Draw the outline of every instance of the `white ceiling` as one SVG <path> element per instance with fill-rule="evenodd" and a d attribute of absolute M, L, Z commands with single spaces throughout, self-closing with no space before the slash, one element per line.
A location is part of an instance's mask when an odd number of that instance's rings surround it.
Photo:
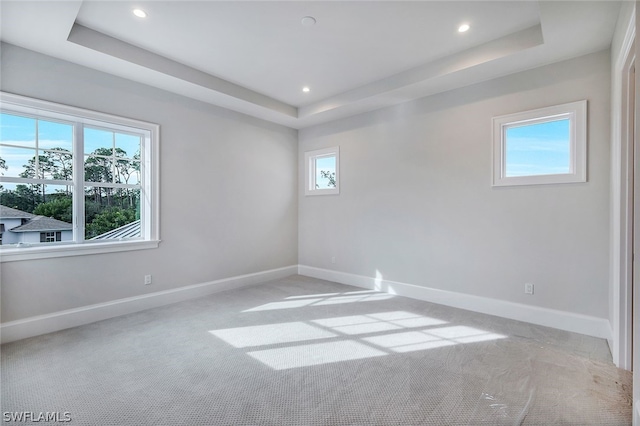
<path fill-rule="evenodd" d="M 508 74 L 604 49 L 610 45 L 620 5 L 618 1 L 410 1 L 256 1 L 58 1 L 0 0 L 0 40 L 9 43 L 295 128 L 302 128 Z M 134 17 L 131 10 L 139 6 L 149 14 L 145 19 Z M 318 22 L 313 26 L 303 26 L 300 20 L 305 16 L 313 16 Z M 472 28 L 463 34 L 457 32 L 458 25 L 467 22 Z M 310 86 L 310 93 L 302 93 L 302 86 Z"/>

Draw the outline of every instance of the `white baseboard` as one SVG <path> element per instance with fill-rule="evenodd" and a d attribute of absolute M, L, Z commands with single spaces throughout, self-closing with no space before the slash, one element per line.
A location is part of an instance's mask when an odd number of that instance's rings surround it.
<path fill-rule="evenodd" d="M 140 311 L 236 288 L 257 284 L 298 274 L 368 289 L 372 289 L 406 297 L 550 327 L 606 339 L 612 342 L 612 332 L 608 320 L 585 315 L 515 303 L 501 300 L 430 288 L 302 265 L 295 265 L 285 267 L 157 292 L 23 319 L 0 324 L 0 342 L 6 343 Z"/>
<path fill-rule="evenodd" d="M 609 321 L 605 319 L 574 313 L 522 304 L 496 299 L 419 286 L 411 284 L 397 282 L 302 265 L 298 266 L 298 274 L 307 276 L 359 287 L 386 292 L 392 294 L 482 313 L 578 333 L 609 340 L 612 339 Z"/>
<path fill-rule="evenodd" d="M 69 328 L 165 305 L 240 287 L 252 285 L 296 274 L 298 269 L 297 265 L 233 277 L 132 297 L 52 313 L 8 322 L 0 324 L 0 342 L 5 343 Z"/>

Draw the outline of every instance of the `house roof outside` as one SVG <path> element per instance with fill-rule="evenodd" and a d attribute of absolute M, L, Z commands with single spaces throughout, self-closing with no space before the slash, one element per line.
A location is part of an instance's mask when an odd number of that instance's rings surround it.
<path fill-rule="evenodd" d="M 140 237 L 141 233 L 141 223 L 140 219 L 130 223 L 97 236 L 90 239 L 93 240 L 107 240 L 120 239 Z"/>
<path fill-rule="evenodd" d="M 37 216 L 36 215 L 16 209 L 5 206 L 0 204 L 0 219 L 11 219 L 22 218 L 31 219 Z"/>
<path fill-rule="evenodd" d="M 11 232 L 60 231 L 72 229 L 72 224 L 49 217 L 40 216 L 2 205 L 0 205 L 0 219 L 30 219 L 24 224 L 10 229 Z M 137 220 L 92 238 L 90 240 L 109 240 L 140 237 L 141 233 L 141 221 Z M 3 225 L 3 231 L 5 230 Z"/>
<path fill-rule="evenodd" d="M 72 224 L 55 219 L 43 216 L 36 216 L 32 215 L 33 217 L 26 223 L 20 226 L 10 229 L 11 232 L 15 232 L 54 231 L 72 230 Z"/>

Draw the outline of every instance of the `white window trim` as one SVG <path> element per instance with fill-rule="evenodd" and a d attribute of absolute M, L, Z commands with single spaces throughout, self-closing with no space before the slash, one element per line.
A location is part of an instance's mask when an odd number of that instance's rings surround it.
<path fill-rule="evenodd" d="M 493 157 L 492 186 L 534 185 L 545 184 L 579 183 L 587 181 L 587 100 L 575 102 L 506 115 L 493 118 Z M 570 172 L 565 174 L 519 176 L 505 177 L 506 164 L 505 139 L 506 129 L 516 125 L 536 124 L 566 118 L 570 119 Z"/>
<path fill-rule="evenodd" d="M 141 238 L 116 241 L 84 241 L 78 235 L 79 220 L 84 221 L 84 210 L 79 217 L 78 197 L 74 197 L 74 230 L 77 238 L 72 242 L 62 244 L 52 243 L 41 245 L 22 244 L 17 247 L 2 246 L 0 250 L 0 262 L 18 261 L 125 251 L 156 248 L 160 244 L 159 157 L 159 138 L 160 126 L 156 124 L 60 104 L 12 94 L 0 91 L 0 109 L 9 113 L 13 112 L 26 114 L 39 117 L 69 121 L 69 117 L 73 117 L 72 121 L 96 127 L 108 122 L 111 129 L 125 131 L 132 128 L 146 131 L 141 161 L 144 166 L 144 182 L 146 186 L 143 192 L 145 200 L 141 195 L 141 208 L 140 215 L 142 220 Z M 84 170 L 83 155 L 74 155 L 74 170 Z M 94 184 L 81 180 L 75 184 L 81 188 Z M 101 186 L 118 186 L 115 184 L 101 183 Z M 2 178 L 8 183 L 12 178 Z M 73 140 L 79 140 L 75 135 Z M 74 152 L 78 152 L 74 145 Z"/>
<path fill-rule="evenodd" d="M 339 146 L 311 151 L 305 152 L 305 195 L 330 195 L 339 194 L 340 190 L 339 153 Z M 315 179 L 316 175 L 316 159 L 327 156 L 335 156 L 336 160 L 336 175 L 335 179 L 336 183 L 336 188 L 315 188 L 316 183 Z"/>

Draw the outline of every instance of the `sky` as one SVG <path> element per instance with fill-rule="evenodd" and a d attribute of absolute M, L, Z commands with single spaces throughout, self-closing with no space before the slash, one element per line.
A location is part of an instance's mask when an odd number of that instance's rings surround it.
<path fill-rule="evenodd" d="M 506 177 L 570 173 L 570 119 L 563 119 L 554 121 L 531 125 L 509 127 L 506 131 L 506 141 L 505 145 L 506 159 Z"/>
<path fill-rule="evenodd" d="M 36 124 L 36 119 L 7 114 L 0 114 L 0 158 L 5 160 L 8 170 L 0 170 L 3 176 L 12 177 L 18 177 L 24 170 L 23 165 L 27 164 L 29 160 L 35 156 Z M 114 146 L 124 150 L 131 159 L 140 150 L 140 136 L 117 133 L 109 131 L 86 127 L 84 132 L 85 148 L 85 154 L 91 153 L 100 148 L 110 148 Z M 72 153 L 73 147 L 73 126 L 69 124 L 42 120 L 38 120 L 38 148 L 43 149 L 62 148 Z M 8 146 L 2 144 L 13 145 Z"/>
<path fill-rule="evenodd" d="M 335 173 L 336 160 L 334 156 L 328 156 L 326 157 L 321 157 L 317 158 L 316 163 L 316 184 L 318 189 L 334 188 L 333 186 L 329 186 L 329 179 L 321 177 L 320 171 Z"/>

